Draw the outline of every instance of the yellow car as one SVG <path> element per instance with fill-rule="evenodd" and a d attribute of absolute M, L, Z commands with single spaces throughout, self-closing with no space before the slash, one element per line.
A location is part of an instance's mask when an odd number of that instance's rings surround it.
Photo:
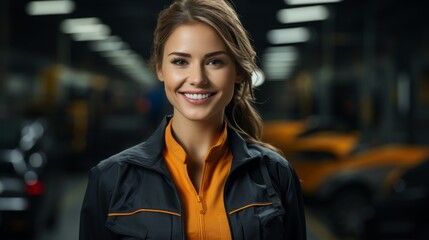
<path fill-rule="evenodd" d="M 309 127 L 308 122 L 300 120 L 292 121 L 294 120 L 282 121 L 272 121 L 264 123 L 264 132 L 263 136 L 264 140 L 270 143 L 283 151 L 287 151 L 289 147 L 302 133 L 306 132 Z"/>
<path fill-rule="evenodd" d="M 329 215 L 338 233 L 349 235 L 357 235 L 362 227 L 364 215 L 374 199 L 382 195 L 386 185 L 400 173 L 424 161 L 429 155 L 429 146 L 421 146 L 402 143 L 371 146 L 362 141 L 359 133 L 355 131 L 342 132 L 321 130 L 305 135 L 305 129 L 295 128 L 298 134 L 291 130 L 287 131 L 295 133 L 287 136 L 282 144 L 281 129 L 265 131 L 263 139 L 282 150 L 295 169 L 301 181 L 303 194 L 307 199 L 316 200 L 328 204 Z M 273 128 L 271 123 L 267 123 L 268 128 Z M 293 128 L 291 125 L 284 128 Z M 281 128 L 280 123 L 276 127 Z"/>

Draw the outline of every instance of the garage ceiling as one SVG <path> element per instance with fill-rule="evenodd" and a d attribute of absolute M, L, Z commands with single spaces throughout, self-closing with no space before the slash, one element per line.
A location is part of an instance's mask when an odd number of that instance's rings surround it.
<path fill-rule="evenodd" d="M 163 7 L 169 4 L 170 0 L 75 0 L 75 10 L 69 15 L 29 16 L 24 9 L 29 1 L 2 0 L 1 7 L 3 44 L 11 55 L 23 62 L 27 58 L 46 59 L 50 61 L 61 61 L 76 67 L 127 78 L 114 70 L 98 53 L 89 50 L 88 42 L 75 42 L 67 35 L 59 31 L 61 22 L 68 18 L 96 17 L 109 26 L 112 34 L 120 37 L 128 46 L 145 60 L 149 58 L 152 36 L 157 14 Z M 403 38 L 411 43 L 427 32 L 424 22 L 425 16 L 425 8 L 418 6 L 416 2 L 407 2 L 396 0 L 346 0 L 328 5 L 333 17 L 327 22 L 318 22 L 290 24 L 290 27 L 305 26 L 311 28 L 315 35 L 313 42 L 297 44 L 298 49 L 304 48 L 310 45 L 321 48 L 321 40 L 324 33 L 329 32 L 333 36 L 342 36 L 342 41 L 349 41 L 348 45 L 362 44 L 369 31 L 375 39 L 388 37 L 393 38 Z M 271 29 L 289 27 L 278 23 L 275 17 L 279 9 L 290 7 L 282 0 L 235 0 L 234 4 L 244 24 L 253 38 L 257 52 L 260 56 L 266 48 L 272 46 L 267 42 L 266 33 Z M 304 55 L 303 58 L 313 57 Z"/>

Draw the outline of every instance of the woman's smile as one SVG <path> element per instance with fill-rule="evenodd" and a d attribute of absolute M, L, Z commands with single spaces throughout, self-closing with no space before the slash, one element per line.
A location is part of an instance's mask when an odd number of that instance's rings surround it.
<path fill-rule="evenodd" d="M 216 93 L 204 92 L 184 92 L 182 93 L 186 101 L 193 104 L 202 104 L 208 101 L 209 101 L 210 97 L 211 97 Z"/>

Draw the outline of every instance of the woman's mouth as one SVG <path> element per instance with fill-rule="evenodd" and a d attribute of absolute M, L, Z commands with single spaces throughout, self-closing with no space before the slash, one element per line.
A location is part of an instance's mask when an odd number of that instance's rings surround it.
<path fill-rule="evenodd" d="M 211 96 L 215 95 L 215 93 L 206 93 L 208 92 L 202 93 L 196 93 L 188 92 L 184 92 L 182 93 L 186 101 L 193 104 L 202 104 L 209 100 Z"/>
<path fill-rule="evenodd" d="M 202 94 L 184 93 L 184 95 L 188 98 L 192 100 L 201 100 L 206 99 L 212 95 L 209 93 Z"/>

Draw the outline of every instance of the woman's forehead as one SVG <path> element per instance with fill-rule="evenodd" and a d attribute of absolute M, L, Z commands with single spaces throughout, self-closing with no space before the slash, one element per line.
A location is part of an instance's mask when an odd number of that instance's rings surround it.
<path fill-rule="evenodd" d="M 215 29 L 208 25 L 203 23 L 195 23 L 191 24 L 184 24 L 179 26 L 175 28 L 168 38 L 164 47 L 164 55 L 167 55 L 171 52 L 176 52 L 176 51 L 189 53 L 196 52 L 196 53 L 209 52 L 223 51 L 228 52 L 227 47 L 222 38 Z"/>

